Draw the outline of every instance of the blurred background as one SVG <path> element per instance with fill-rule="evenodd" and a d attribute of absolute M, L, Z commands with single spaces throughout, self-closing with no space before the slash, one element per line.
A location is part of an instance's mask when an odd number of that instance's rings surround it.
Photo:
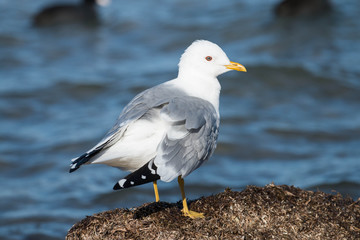
<path fill-rule="evenodd" d="M 69 15 L 55 17 L 57 9 L 35 16 L 46 7 L 66 1 L 40 0 L 36 1 L 20 0 L 12 1 L 0 0 L 0 239 L 63 239 L 70 227 L 85 216 L 115 208 L 131 208 L 154 200 L 153 188 L 151 184 L 116 192 L 112 190 L 113 184 L 127 173 L 114 168 L 99 165 L 85 166 L 73 174 L 68 173 L 70 159 L 78 156 L 98 142 L 113 124 L 124 106 L 140 91 L 176 77 L 179 58 L 186 47 L 195 39 L 207 39 L 220 45 L 231 59 L 246 66 L 248 73 L 230 72 L 219 77 L 222 87 L 220 108 L 221 124 L 217 151 L 209 161 L 185 179 L 187 197 L 193 199 L 221 192 L 227 187 L 241 191 L 248 185 L 285 184 L 312 190 L 339 192 L 356 200 L 360 195 L 360 6 L 359 0 L 305 1 L 287 1 L 280 5 L 280 0 L 226 0 L 148 0 L 128 1 L 114 0 L 106 7 L 92 5 L 80 6 L 79 2 L 68 0 L 77 7 L 61 6 Z M 161 201 L 175 202 L 180 200 L 180 193 L 176 181 L 169 183 L 159 183 Z"/>

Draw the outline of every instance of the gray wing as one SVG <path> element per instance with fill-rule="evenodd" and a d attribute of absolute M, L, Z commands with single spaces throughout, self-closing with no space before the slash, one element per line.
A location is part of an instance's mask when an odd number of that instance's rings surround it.
<path fill-rule="evenodd" d="M 198 167 L 209 158 L 215 149 L 218 134 L 219 120 L 218 114 L 212 104 L 199 98 L 189 96 L 185 98 L 173 98 L 168 105 L 164 106 L 161 112 L 164 119 L 172 123 L 172 125 L 159 146 L 157 155 L 154 162 L 157 167 L 157 173 L 163 181 L 170 181 L 179 176 L 185 177 Z"/>
<path fill-rule="evenodd" d="M 72 172 L 79 168 L 83 164 L 90 163 L 92 159 L 104 150 L 114 145 L 123 135 L 129 125 L 133 122 L 145 116 L 147 112 L 153 108 L 160 107 L 169 102 L 173 97 L 179 96 L 183 96 L 186 94 L 184 92 L 169 85 L 165 84 L 161 84 L 146 90 L 137 95 L 133 100 L 128 103 L 128 104 L 123 110 L 114 126 L 112 128 L 105 136 L 101 141 L 88 151 L 80 156 L 76 158 L 72 159 L 72 163 L 71 165 L 70 172 Z"/>
<path fill-rule="evenodd" d="M 150 109 L 160 107 L 169 102 L 172 98 L 179 96 L 183 96 L 186 94 L 184 92 L 171 86 L 165 84 L 161 84 L 146 90 L 135 96 L 133 100 L 129 102 L 120 115 L 117 121 L 110 131 L 106 134 L 102 141 L 106 140 L 106 143 L 105 147 L 109 147 L 121 137 L 123 132 L 129 124 L 139 119 L 145 115 Z"/>

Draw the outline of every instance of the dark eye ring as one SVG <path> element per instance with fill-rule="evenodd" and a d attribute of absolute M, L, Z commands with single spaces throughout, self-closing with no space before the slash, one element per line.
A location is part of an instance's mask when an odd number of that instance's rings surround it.
<path fill-rule="evenodd" d="M 210 56 L 208 56 L 204 58 L 208 61 L 211 61 L 212 59 L 212 57 Z"/>

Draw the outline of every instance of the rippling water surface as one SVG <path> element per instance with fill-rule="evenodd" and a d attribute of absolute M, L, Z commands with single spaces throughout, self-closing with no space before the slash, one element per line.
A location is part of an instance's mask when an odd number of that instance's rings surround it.
<path fill-rule="evenodd" d="M 270 183 L 293 185 L 311 190 L 336 191 L 356 199 L 360 197 L 360 22 L 360 4 L 357 0 L 334 1 L 333 13 L 324 16 L 307 19 L 276 19 L 271 11 L 276 1 L 214 1 L 166 0 L 144 1 L 113 1 L 109 7 L 98 9 L 103 23 L 97 27 L 71 26 L 41 29 L 33 28 L 30 23 L 33 14 L 51 1 L 0 1 L 0 239 L 63 239 L 67 231 L 73 224 L 87 215 L 114 208 L 131 207 L 154 200 L 151 184 L 117 192 L 112 191 L 113 184 L 127 173 L 105 166 L 87 166 L 72 174 L 68 174 L 70 160 L 97 143 L 112 125 L 123 107 L 139 91 L 176 77 L 178 58 L 183 51 L 194 39 L 207 39 L 218 43 L 232 60 L 245 64 L 249 73 L 229 73 L 220 77 L 222 88 L 220 111 L 222 117 L 218 147 L 213 157 L 203 166 L 186 178 L 186 191 L 189 199 L 221 192 L 226 186 L 239 191 L 249 184 L 262 185 Z M 161 200 L 174 202 L 180 199 L 177 182 L 159 184 Z"/>

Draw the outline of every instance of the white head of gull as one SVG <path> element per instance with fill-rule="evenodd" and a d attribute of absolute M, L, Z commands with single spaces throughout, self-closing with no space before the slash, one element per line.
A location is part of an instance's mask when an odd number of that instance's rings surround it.
<path fill-rule="evenodd" d="M 218 111 L 219 103 L 219 96 L 221 87 L 216 77 L 231 70 L 246 71 L 245 67 L 240 64 L 233 62 L 231 62 L 225 53 L 217 44 L 204 40 L 197 40 L 190 45 L 185 51 L 181 57 L 179 64 L 179 71 L 177 81 L 179 81 L 179 87 L 183 88 L 189 95 L 205 99 L 214 105 L 214 106 Z"/>

